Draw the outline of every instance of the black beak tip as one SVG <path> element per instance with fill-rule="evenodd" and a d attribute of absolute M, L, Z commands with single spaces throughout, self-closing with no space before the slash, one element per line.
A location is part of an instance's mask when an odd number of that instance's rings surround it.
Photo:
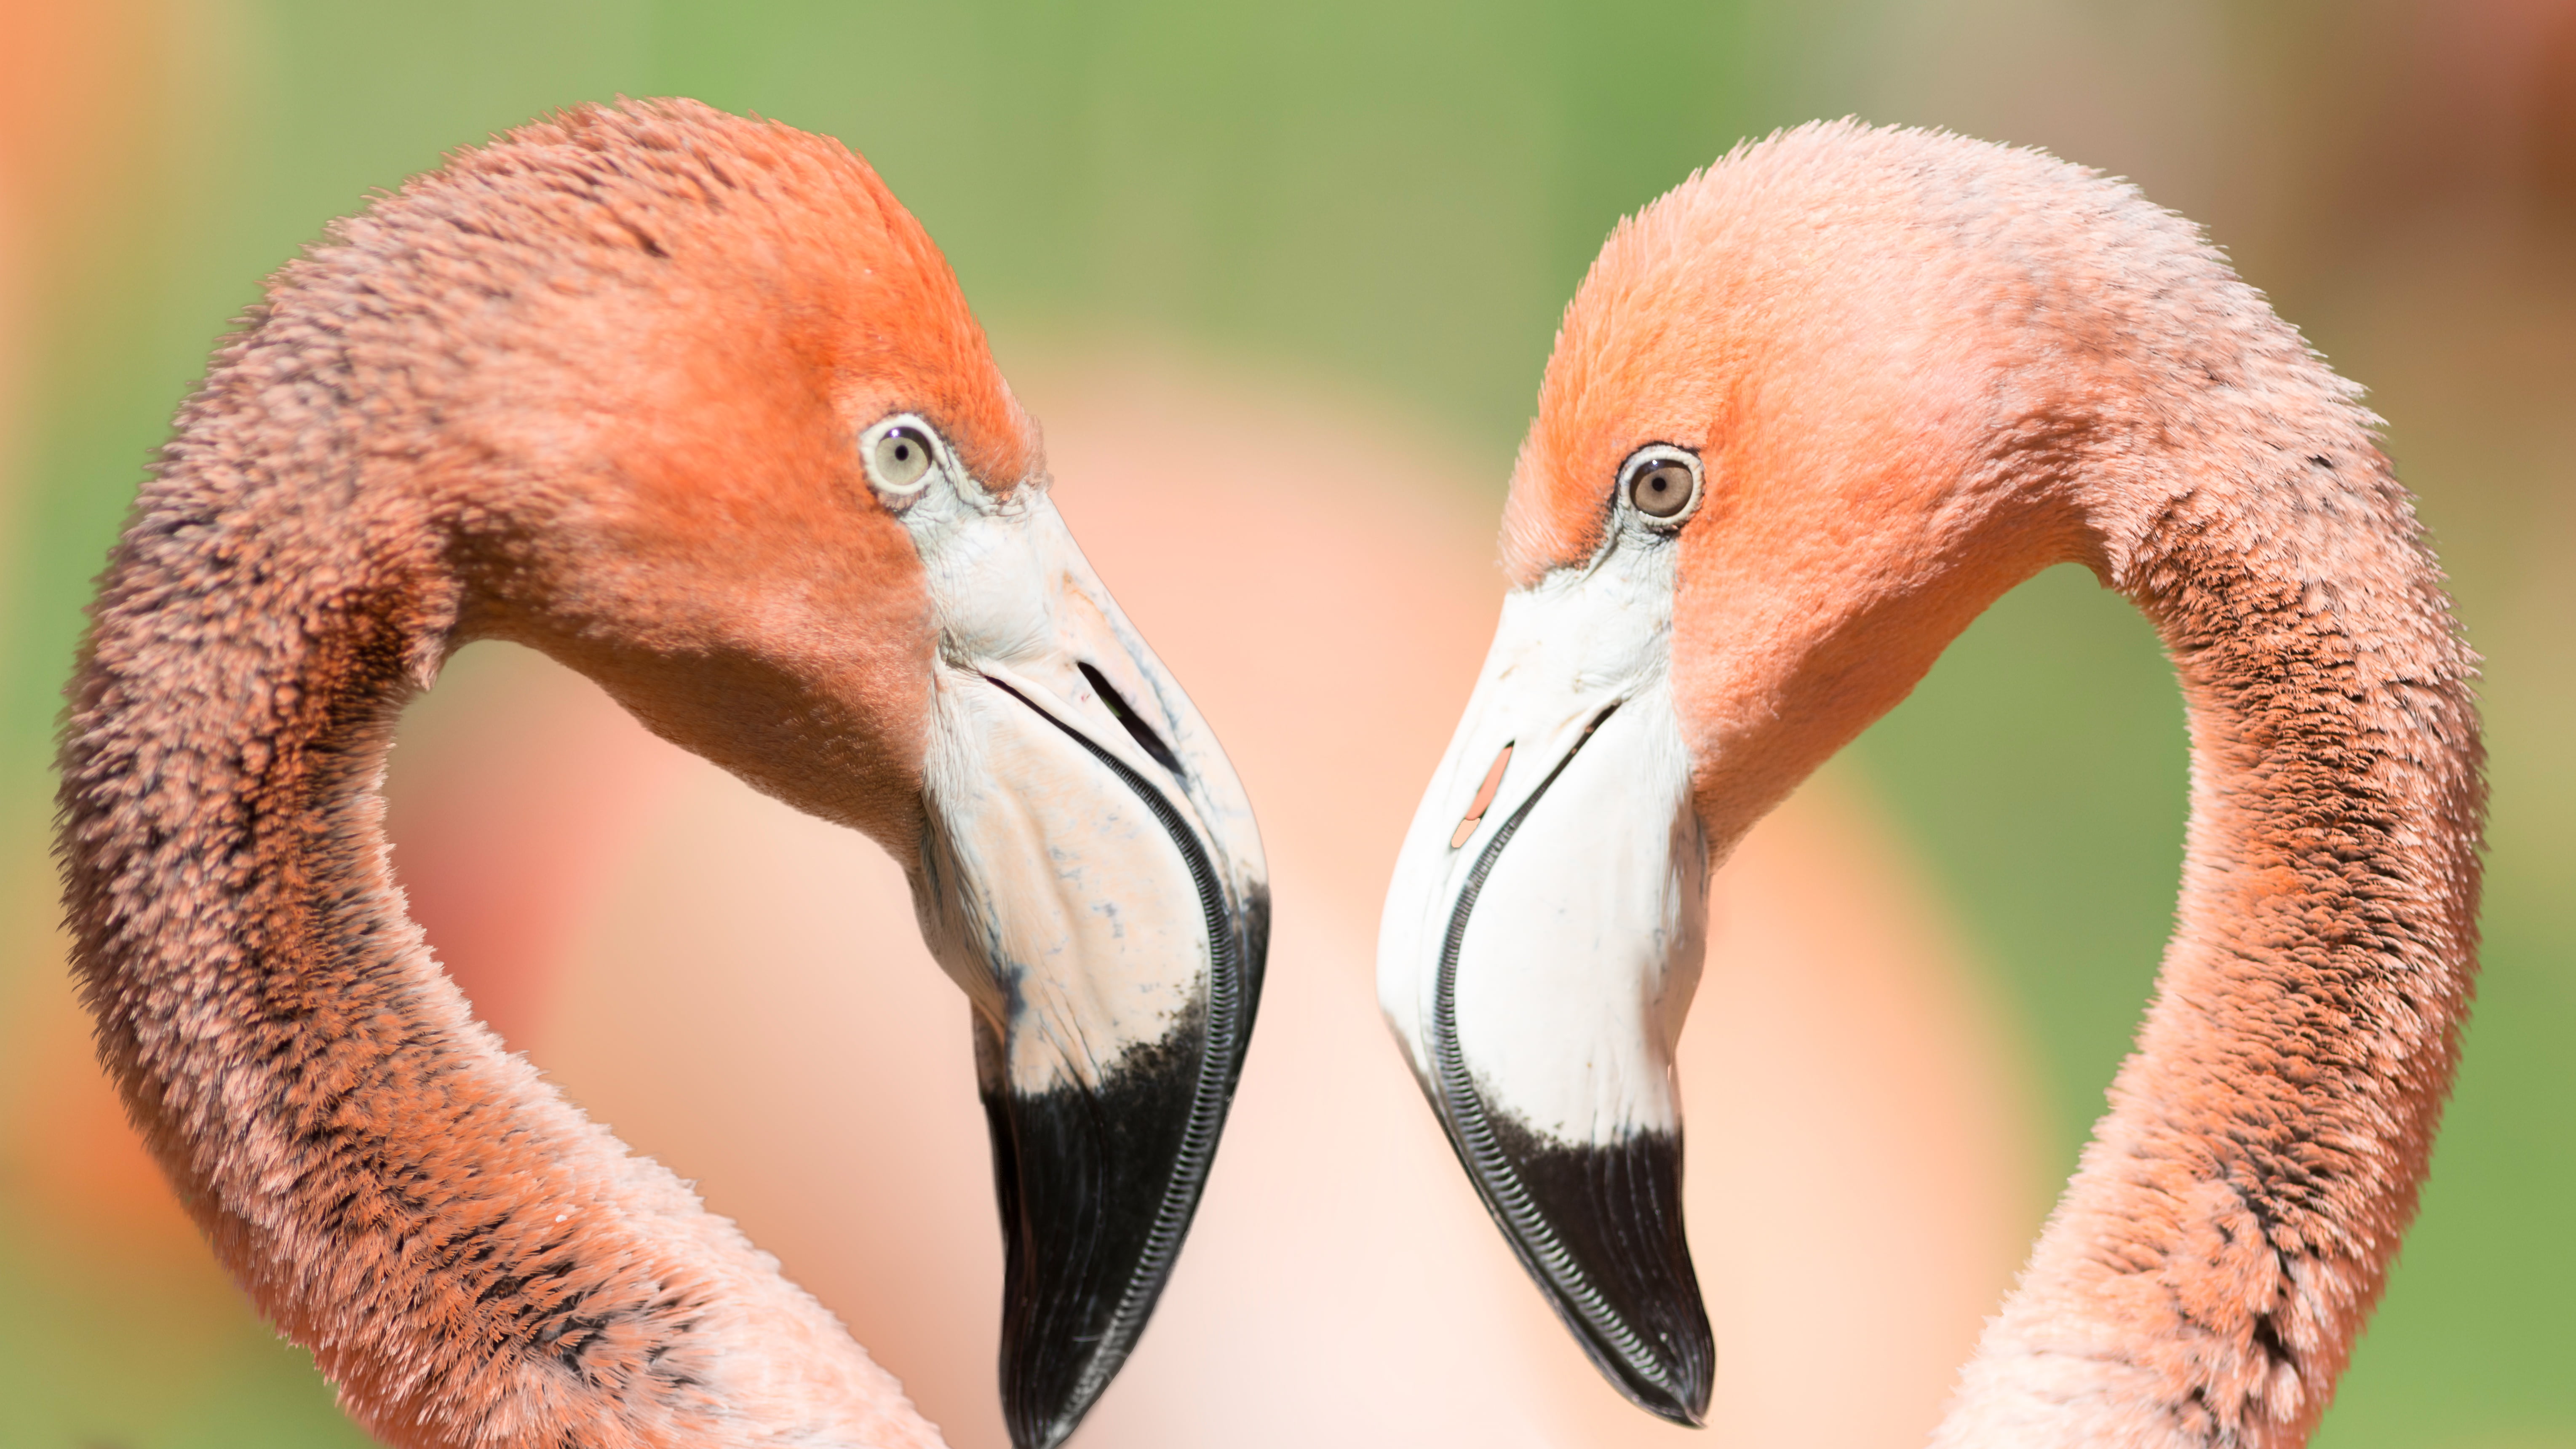
<path fill-rule="evenodd" d="M 989 1071 L 984 1094 L 1006 1250 L 1000 1373 L 1002 1408 L 1015 1449 L 1052 1449 L 1070 1436 L 1124 1365 L 1167 1282 L 1199 1198 L 1240 1053 L 1240 1033 L 1211 1036 L 1200 1021 L 1188 1021 L 1157 1046 L 1137 1053 L 1090 1090 L 1067 1086 L 1032 1095 L 1012 1090 Z M 999 1035 L 978 1017 L 979 1051 L 999 1062 Z"/>
<path fill-rule="evenodd" d="M 1015 1449 L 1053 1449 L 1073 1432 L 1127 1359 L 1167 1278 L 1200 1183 L 1175 1162 L 1194 1072 L 1121 1073 L 1099 1094 L 1067 1089 L 1034 1096 L 1001 1091 L 986 1096 L 1007 1250 L 1000 1374 L 1003 1412 Z"/>
<path fill-rule="evenodd" d="M 1452 1138 L 1494 1217 L 1539 1286 L 1604 1377 L 1639 1407 L 1679 1426 L 1704 1427 L 1715 1374 L 1715 1343 L 1691 1262 L 1681 1208 L 1681 1144 L 1677 1133 L 1641 1132 L 1614 1144 L 1571 1147 L 1548 1144 L 1515 1120 L 1470 1099 L 1477 1121 L 1472 1144 L 1453 1128 Z"/>
<path fill-rule="evenodd" d="M 1005 1402 L 1030 1410 L 1025 1414 L 1016 1411 L 1007 1415 L 1007 1426 L 1014 1449 L 1056 1449 L 1073 1433 L 1087 1413 L 1098 1392 L 1081 1397 L 1079 1401 L 1046 1406 L 1027 1403 L 1025 1396 L 1015 1391 L 1021 1386 L 1005 1384 Z"/>
<path fill-rule="evenodd" d="M 1001 1402 L 1013 1449 L 1055 1449 L 1074 1433 L 1125 1362 L 1131 1342 L 1112 1344 L 1095 1337 L 1075 1337 L 1059 1341 L 1010 1340 L 1007 1328 L 1001 1368 Z"/>
<path fill-rule="evenodd" d="M 1713 1378 L 1713 1345 L 1694 1344 L 1689 1363 L 1666 1366 L 1666 1382 L 1656 1383 L 1603 1362 L 1601 1368 L 1631 1401 L 1657 1417 L 1684 1428 L 1705 1428 Z"/>
<path fill-rule="evenodd" d="M 1686 1280 L 1661 1285 L 1672 1291 L 1654 1294 L 1652 1306 L 1632 1296 L 1624 1306 L 1628 1323 L 1655 1322 L 1661 1329 L 1645 1342 L 1631 1340 L 1627 1354 L 1609 1342 L 1560 1299 L 1555 1305 L 1601 1374 L 1631 1402 L 1659 1418 L 1682 1427 L 1704 1428 L 1714 1380 L 1715 1345 L 1694 1281 Z"/>

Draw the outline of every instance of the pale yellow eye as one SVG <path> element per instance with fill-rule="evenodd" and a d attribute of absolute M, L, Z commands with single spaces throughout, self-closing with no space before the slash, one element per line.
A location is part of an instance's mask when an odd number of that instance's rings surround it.
<path fill-rule="evenodd" d="M 933 458 L 929 441 L 923 433 L 911 427 L 898 426 L 887 430 L 875 442 L 870 460 L 870 470 L 877 485 L 890 491 L 903 492 L 918 486 L 930 468 Z"/>
<path fill-rule="evenodd" d="M 1681 462 L 1669 460 L 1641 470 L 1633 477 L 1630 487 L 1630 500 L 1639 513 L 1653 519 L 1669 519 L 1681 513 L 1691 502 L 1694 490 L 1694 479 L 1691 470 Z"/>

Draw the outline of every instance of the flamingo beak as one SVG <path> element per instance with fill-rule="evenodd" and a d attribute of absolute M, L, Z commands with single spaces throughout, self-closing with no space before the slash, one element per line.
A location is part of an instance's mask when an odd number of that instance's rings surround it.
<path fill-rule="evenodd" d="M 927 827 L 909 873 L 918 917 L 935 957 L 971 998 L 979 1081 L 990 1129 L 1007 1259 L 1001 1369 L 1004 1416 L 1019 1449 L 1050 1449 L 1071 1433 L 1126 1360 L 1166 1283 L 1206 1181 L 1253 1023 L 1269 933 L 1266 872 L 1247 797 L 1205 722 L 1100 584 L 1043 490 L 1027 485 L 1004 501 L 928 499 L 903 510 L 925 563 L 938 633 L 924 798 Z"/>
<path fill-rule="evenodd" d="M 1681 1134 L 1672 1052 L 1702 963 L 1709 859 L 1668 683 L 1672 550 L 1667 540 L 1617 541 L 1587 568 L 1564 570 L 1508 597 L 1486 667 L 1401 851 L 1380 933 L 1380 1003 L 1474 1187 L 1530 1274 L 1603 1373 L 1638 1405 L 1679 1424 L 1703 1422 L 1714 1372 L 1714 1343 L 1695 1279 L 1681 1215 Z"/>

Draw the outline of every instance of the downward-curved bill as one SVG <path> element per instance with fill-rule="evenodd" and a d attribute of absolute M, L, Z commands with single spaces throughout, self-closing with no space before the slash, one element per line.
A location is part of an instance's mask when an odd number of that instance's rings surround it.
<path fill-rule="evenodd" d="M 1701 965 L 1708 861 L 1667 683 L 1671 551 L 1648 541 L 1510 595 L 1484 674 L 1402 848 L 1379 942 L 1381 1004 L 1482 1200 L 1532 1276 L 1601 1370 L 1639 1405 L 1681 1424 L 1703 1421 L 1714 1372 L 1714 1344 L 1697 1288 L 1681 1214 L 1681 1137 L 1672 1052 Z"/>
<path fill-rule="evenodd" d="M 925 785 L 928 827 L 910 878 L 926 940 L 969 996 L 1007 1250 L 1001 1372 L 1004 1413 L 1016 1446 L 1049 1449 L 1070 1434 L 1129 1355 L 1168 1277 L 1201 1195 L 1250 1034 L 1267 943 L 1269 899 L 1259 843 L 1242 789 L 1203 720 L 1101 587 L 1042 490 L 1026 489 L 1006 504 L 939 515 L 927 499 L 906 514 L 928 570 L 941 639 Z"/>

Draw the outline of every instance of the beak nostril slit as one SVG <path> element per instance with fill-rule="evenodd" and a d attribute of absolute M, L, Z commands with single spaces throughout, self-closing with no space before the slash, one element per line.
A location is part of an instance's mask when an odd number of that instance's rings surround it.
<path fill-rule="evenodd" d="M 1173 750 L 1112 686 L 1103 674 L 1087 661 L 1077 667 L 1105 705 L 1143 751 L 1177 778 L 1184 774 Z"/>
<path fill-rule="evenodd" d="M 1454 831 L 1450 844 L 1452 851 L 1461 848 L 1472 836 L 1495 799 L 1513 751 L 1515 742 L 1507 742 L 1495 758 L 1469 808 Z"/>

